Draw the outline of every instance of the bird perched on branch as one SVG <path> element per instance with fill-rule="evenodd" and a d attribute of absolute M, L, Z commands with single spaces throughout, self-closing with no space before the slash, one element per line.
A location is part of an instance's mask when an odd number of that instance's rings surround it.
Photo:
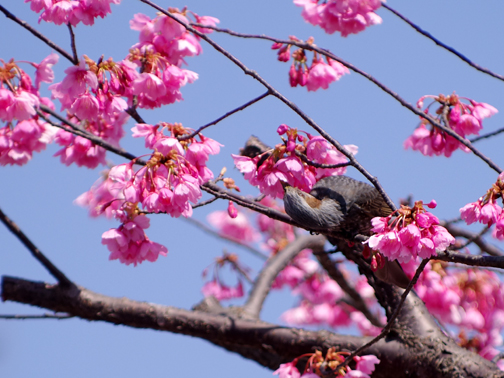
<path fill-rule="evenodd" d="M 308 229 L 326 235 L 332 244 L 336 244 L 336 239 L 342 239 L 351 242 L 355 240 L 356 235 L 371 236 L 371 219 L 375 217 L 387 217 L 392 211 L 378 191 L 374 187 L 346 176 L 330 176 L 321 179 L 315 185 L 309 194 L 287 184 L 284 184 L 285 193 L 284 198 L 285 211 L 294 220 Z M 398 262 L 386 260 L 384 268 L 376 271 L 378 278 L 404 288 L 410 282 Z"/>
<path fill-rule="evenodd" d="M 290 217 L 306 229 L 325 235 L 331 244 L 337 245 L 340 240 L 351 242 L 355 241 L 356 235 L 371 236 L 371 219 L 375 217 L 387 217 L 392 211 L 378 191 L 372 186 L 345 176 L 330 176 L 321 179 L 315 184 L 310 193 L 306 193 L 286 183 L 282 184 L 285 191 L 284 198 L 285 210 Z M 385 266 L 374 273 L 383 281 L 405 288 L 410 281 L 397 261 L 388 261 L 385 257 Z M 254 136 L 250 136 L 244 148 L 240 149 L 240 155 L 252 158 L 263 155 L 257 162 L 258 168 L 270 157 L 272 149 Z M 356 249 L 363 245 L 357 242 Z"/>

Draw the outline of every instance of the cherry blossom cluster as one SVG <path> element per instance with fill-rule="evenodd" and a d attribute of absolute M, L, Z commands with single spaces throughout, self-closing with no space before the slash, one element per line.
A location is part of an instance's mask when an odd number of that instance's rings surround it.
<path fill-rule="evenodd" d="M 292 87 L 301 86 L 306 86 L 308 91 L 315 91 L 321 88 L 326 90 L 331 82 L 337 81 L 345 74 L 351 73 L 344 65 L 336 61 L 326 57 L 325 60 L 315 51 L 310 67 L 307 63 L 308 60 L 304 49 L 298 49 L 292 53 L 293 61 L 289 71 L 289 82 Z M 272 49 L 278 49 L 278 60 L 284 62 L 289 61 L 291 56 L 290 51 L 292 44 L 273 43 Z M 311 36 L 306 43 L 313 45 L 314 40 Z M 291 41 L 300 42 L 296 37 L 290 36 Z"/>
<path fill-rule="evenodd" d="M 457 326 L 459 330 L 458 338 L 461 345 L 480 354 L 490 360 L 499 353 L 496 348 L 503 345 L 501 333 L 504 327 L 504 285 L 500 280 L 497 274 L 488 270 L 474 268 L 470 269 L 463 269 L 449 268 L 447 263 L 432 260 L 426 267 L 420 276 L 415 287 L 417 293 L 432 314 L 445 325 Z M 412 276 L 419 262 L 413 260 L 408 264 L 403 266 L 406 272 Z"/>
<path fill-rule="evenodd" d="M 356 324 L 363 335 L 372 336 L 379 334 L 380 329 L 376 327 L 361 313 L 343 301 L 345 294 L 338 284 L 324 273 L 319 272 L 319 265 L 309 258 L 311 251 L 306 250 L 281 272 L 272 288 L 278 288 L 286 284 L 293 289 L 293 294 L 300 295 L 300 303 L 295 307 L 290 309 L 283 313 L 282 318 L 288 324 L 297 326 L 306 325 L 326 325 L 333 328 L 342 327 L 348 327 L 351 323 Z M 352 281 L 356 282 L 355 288 L 369 307 L 377 304 L 373 290 L 364 277 L 362 276 Z M 346 276 L 350 276 L 349 272 L 343 271 Z"/>
<path fill-rule="evenodd" d="M 283 124 L 278 127 L 277 131 L 280 136 L 285 134 L 284 143 L 276 145 L 274 149 L 252 158 L 246 156 L 232 155 L 235 165 L 252 186 L 258 186 L 261 193 L 276 198 L 283 198 L 284 191 L 281 182 L 286 182 L 292 186 L 307 192 L 311 190 L 316 181 L 323 177 L 334 175 L 340 175 L 346 173 L 346 167 L 318 168 L 302 160 L 298 155 L 302 155 L 309 161 L 318 165 L 322 164 L 329 165 L 343 164 L 347 162 L 347 158 L 333 146 L 320 136 L 313 136 L 307 133 L 305 137 L 295 129 Z M 357 146 L 351 145 L 344 145 L 346 151 L 352 154 L 357 154 Z"/>
<path fill-rule="evenodd" d="M 460 209 L 461 217 L 468 225 L 477 222 L 487 225 L 489 227 L 495 224 L 495 227 L 492 236 L 497 239 L 504 240 L 504 210 L 502 206 L 504 195 L 504 172 L 499 175 L 497 180 L 487 192 L 486 195 L 478 199 L 478 201 L 470 203 Z M 501 198 L 501 205 L 496 204 L 499 198 Z"/>
<path fill-rule="evenodd" d="M 68 113 L 67 118 L 87 132 L 99 137 L 116 147 L 124 134 L 123 127 L 128 118 L 126 108 L 138 107 L 151 109 L 182 100 L 181 88 L 197 79 L 197 73 L 180 68 L 185 57 L 198 55 L 202 50 L 197 39 L 186 31 L 184 27 L 167 16 L 159 15 L 153 20 L 143 14 L 137 14 L 131 22 L 132 29 L 140 31 L 140 41 L 132 47 L 128 56 L 122 62 L 115 62 L 111 59 L 103 60 L 101 57 L 97 63 L 85 55 L 78 64 L 65 70 L 66 76 L 62 81 L 51 86 L 52 95 L 62 103 L 61 110 L 66 109 Z M 56 136 L 56 142 L 64 147 L 56 154 L 66 166 L 75 163 L 80 166 L 94 168 L 100 164 L 105 164 L 105 150 L 86 139 L 61 129 Z M 215 25 L 218 20 L 211 17 L 201 17 L 194 15 L 197 21 L 207 24 Z M 175 16 L 187 24 L 186 11 L 181 13 L 174 9 Z M 207 33 L 209 29 L 201 29 Z"/>
<path fill-rule="evenodd" d="M 130 203 L 125 203 L 120 210 L 113 210 L 114 216 L 122 222 L 118 228 L 113 228 L 107 231 L 102 234 L 102 244 L 106 245 L 110 252 L 109 260 L 119 259 L 120 262 L 127 265 L 132 264 L 136 265 L 146 260 L 152 262 L 156 261 L 159 255 L 166 256 L 168 251 L 163 245 L 150 241 L 144 230 L 148 228 L 150 224 L 149 219 L 144 215 L 140 214 L 137 205 Z"/>
<path fill-rule="evenodd" d="M 379 364 L 380 360 L 376 356 L 372 355 L 356 356 L 353 358 L 356 363 L 355 369 L 352 369 L 348 366 L 342 367 L 338 366 L 345 361 L 345 357 L 350 354 L 347 352 L 336 352 L 336 348 L 332 347 L 328 349 L 324 359 L 322 352 L 317 350 L 315 353 L 304 354 L 296 358 L 291 362 L 282 364 L 272 375 L 279 375 L 279 378 L 312 378 L 332 376 L 332 377 L 351 378 L 370 378 L 370 374 L 375 370 L 375 365 Z M 300 373 L 296 366 L 301 358 L 308 358 L 303 374 Z"/>
<path fill-rule="evenodd" d="M 95 18 L 99 17 L 104 18 L 107 14 L 111 12 L 110 4 L 119 4 L 122 0 L 74 0 L 70 1 L 66 0 L 25 0 L 25 2 L 30 2 L 30 6 L 31 10 L 37 13 L 42 12 L 39 18 L 39 23 L 42 19 L 47 22 L 52 22 L 57 25 L 68 24 L 75 26 L 80 22 L 86 25 L 93 25 Z"/>
<path fill-rule="evenodd" d="M 52 96 L 60 101 L 62 110 L 67 110 L 67 119 L 77 125 L 86 132 L 99 137 L 114 146 L 118 146 L 120 140 L 124 135 L 123 126 L 129 117 L 125 111 L 128 106 L 125 100 L 121 96 L 125 95 L 124 88 L 128 88 L 129 80 L 136 75 L 135 66 L 126 61 L 116 63 L 111 59 L 103 61 L 101 58 L 98 63 L 83 55 L 78 65 L 69 67 L 64 71 L 66 75 L 61 82 L 53 84 L 49 88 L 52 92 Z M 54 141 L 63 147 L 56 154 L 65 165 L 69 165 L 73 163 L 90 168 L 95 168 L 100 164 L 105 165 L 105 150 L 83 137 L 74 135 L 69 131 L 60 129 Z M 67 126 L 67 130 L 71 129 Z"/>
<path fill-rule="evenodd" d="M 440 226 L 438 218 L 426 210 L 422 201 L 416 201 L 413 207 L 402 205 L 394 218 L 394 213 L 387 217 L 376 217 L 371 220 L 373 226 L 372 231 L 376 233 L 370 237 L 366 242 L 373 251 L 378 251 L 390 260 L 397 260 L 401 263 L 406 263 L 417 257 L 428 258 L 436 254 L 436 250 L 443 251 L 447 249 L 449 245 L 454 243 L 455 239 L 444 227 Z M 425 205 L 430 208 L 435 208 L 436 204 L 434 200 Z"/>
<path fill-rule="evenodd" d="M 127 209 L 137 209 L 140 204 L 143 211 L 156 213 L 165 212 L 174 217 L 182 216 L 187 217 L 192 216 L 192 207 L 190 202 L 196 203 L 202 195 L 200 188 L 201 184 L 213 178 L 213 174 L 206 166 L 209 155 L 219 153 L 221 145 L 215 141 L 200 134 L 197 136 L 178 141 L 177 137 L 187 136 L 192 132 L 179 124 L 169 124 L 163 123 L 158 125 L 138 124 L 133 129 L 133 137 L 144 137 L 146 147 L 154 151 L 146 165 L 134 171 L 135 161 L 119 165 L 111 168 L 106 177 L 93 186 L 89 191 L 83 194 L 76 200 L 78 204 L 89 207 L 91 216 L 97 216 L 102 214 L 115 217 L 124 223 L 114 232 L 107 233 L 107 245 L 113 253 L 118 251 L 111 247 L 121 242 L 111 243 L 110 238 L 122 236 L 116 231 L 125 228 L 123 212 Z M 136 216 L 141 210 L 128 211 L 130 221 L 134 220 L 131 214 Z M 132 252 L 128 250 L 120 251 L 126 254 Z M 168 131 L 170 135 L 165 135 L 163 131 Z"/>
<path fill-rule="evenodd" d="M 463 138 L 472 134 L 478 135 L 482 127 L 482 120 L 497 113 L 497 109 L 490 105 L 485 103 L 480 103 L 470 99 L 460 97 L 453 93 L 452 95 L 446 96 L 442 94 L 438 96 L 428 95 L 421 97 L 417 103 L 417 108 L 422 109 L 425 98 L 432 98 L 433 100 L 424 110 L 425 114 L 429 114 L 429 108 L 436 103 L 441 104 L 435 111 L 437 121 L 448 127 Z M 469 153 L 469 149 L 451 136 L 440 130 L 432 126 L 428 130 L 427 126 L 429 123 L 425 118 L 421 118 L 421 124 L 404 143 L 404 148 L 416 150 L 427 156 L 438 156 L 442 155 L 449 157 L 457 148 Z M 462 100 L 468 101 L 466 104 Z"/>
<path fill-rule="evenodd" d="M 249 269 L 239 264 L 237 255 L 225 253 L 222 257 L 216 258 L 215 262 L 213 265 L 213 278 L 203 286 L 202 291 L 205 297 L 212 296 L 219 300 L 226 300 L 243 297 L 244 293 L 243 288 L 242 278 L 249 280 L 248 273 Z M 223 283 L 223 282 L 219 274 L 220 270 L 226 265 L 230 267 L 232 271 L 237 274 L 237 283 L 235 287 L 231 287 Z M 203 271 L 203 278 L 208 274 L 208 268 Z"/>
<path fill-rule="evenodd" d="M 6 122 L 5 126 L 0 128 L 0 165 L 24 165 L 32 158 L 34 152 L 39 152 L 45 149 L 47 144 L 53 140 L 56 129 L 40 119 L 36 112 L 41 103 L 51 108 L 55 107 L 48 98 L 40 97 L 39 90 L 41 82 L 51 82 L 54 77 L 52 67 L 57 61 L 59 57 L 55 54 L 51 54 L 39 64 L 29 63 L 36 68 L 35 77 L 35 85 L 33 85 L 31 78 L 13 59 L 8 62 L 1 60 L 0 73 L 0 120 Z"/>
<path fill-rule="evenodd" d="M 337 31 L 344 37 L 350 34 L 356 34 L 364 30 L 366 27 L 381 23 L 382 19 L 374 12 L 379 8 L 381 4 L 380 0 L 329 0 L 325 1 L 313 0 L 294 0 L 294 4 L 298 6 L 303 7 L 302 16 L 306 21 L 313 25 L 321 27 L 326 33 L 331 34 Z"/>

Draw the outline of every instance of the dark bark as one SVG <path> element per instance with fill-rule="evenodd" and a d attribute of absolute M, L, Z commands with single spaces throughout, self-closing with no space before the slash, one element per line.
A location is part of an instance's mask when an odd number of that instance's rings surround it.
<path fill-rule="evenodd" d="M 23 303 L 73 315 L 91 321 L 103 321 L 138 328 L 146 328 L 183 334 L 204 339 L 214 344 L 253 360 L 271 369 L 275 369 L 282 363 L 291 361 L 297 356 L 319 349 L 324 351 L 331 347 L 335 347 L 339 350 L 352 351 L 367 342 L 369 338 L 340 335 L 325 331 L 317 332 L 285 327 L 259 321 L 253 321 L 240 318 L 240 309 L 229 310 L 223 309 L 221 313 L 212 313 L 186 310 L 144 302 L 139 302 L 124 298 L 115 298 L 96 293 L 79 286 L 67 288 L 42 282 L 34 282 L 12 277 L 4 276 L 2 280 L 2 299 Z M 452 340 L 432 328 L 429 322 L 425 328 L 412 329 L 404 325 L 395 328 L 387 338 L 379 341 L 368 349 L 366 353 L 376 355 L 381 361 L 373 375 L 374 378 L 387 377 L 504 377 L 504 372 L 499 371 L 496 365 L 467 350 L 456 345 Z M 425 308 L 419 300 L 413 297 L 405 306 L 405 311 L 409 313 L 409 321 L 414 327 L 418 327 L 416 318 Z M 400 324 L 405 324 L 404 316 Z"/>

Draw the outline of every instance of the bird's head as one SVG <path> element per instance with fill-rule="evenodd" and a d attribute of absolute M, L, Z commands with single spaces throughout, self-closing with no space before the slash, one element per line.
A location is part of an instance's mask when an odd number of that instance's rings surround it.
<path fill-rule="evenodd" d="M 301 225 L 309 229 L 316 230 L 325 230 L 337 226 L 342 219 L 342 215 L 338 201 L 327 199 L 320 200 L 308 193 L 302 191 L 285 183 L 282 183 L 285 191 L 284 200 L 285 211 L 290 217 Z"/>

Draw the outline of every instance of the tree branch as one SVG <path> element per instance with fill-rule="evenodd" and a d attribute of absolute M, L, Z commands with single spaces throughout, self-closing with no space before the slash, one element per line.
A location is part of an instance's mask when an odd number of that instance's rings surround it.
<path fill-rule="evenodd" d="M 184 140 L 192 138 L 197 135 L 202 131 L 207 128 L 218 123 L 224 119 L 237 112 L 243 110 L 248 107 L 268 96 L 271 92 L 267 91 L 265 93 L 257 97 L 238 107 L 228 112 L 222 116 L 211 122 L 199 128 L 189 135 L 184 135 L 177 138 L 180 140 Z"/>
<path fill-rule="evenodd" d="M 307 248 L 318 251 L 323 251 L 326 238 L 320 235 L 316 236 L 310 235 L 302 235 L 289 244 L 269 260 L 256 279 L 246 303 L 243 307 L 244 312 L 253 318 L 258 319 L 264 302 L 277 275 L 288 265 L 291 260 L 299 254 L 302 250 Z"/>
<path fill-rule="evenodd" d="M 493 256 L 503 256 L 504 252 L 497 247 L 488 243 L 480 236 L 478 234 L 457 226 L 452 223 L 446 222 L 439 223 L 448 230 L 447 231 L 455 237 L 463 237 L 471 241 L 479 247 L 482 252 L 485 252 Z"/>
<path fill-rule="evenodd" d="M 7 217 L 5 213 L 0 209 L 0 219 L 4 224 L 18 239 L 30 252 L 46 269 L 59 283 L 61 285 L 66 287 L 70 287 L 74 285 L 65 275 L 65 274 L 58 269 L 33 243 L 21 230 L 12 220 Z"/>
<path fill-rule="evenodd" d="M 315 255 L 319 262 L 326 271 L 331 279 L 338 283 L 342 290 L 351 298 L 351 302 L 349 304 L 357 310 L 363 313 L 366 318 L 376 327 L 383 328 L 384 324 L 370 311 L 364 300 L 356 289 L 348 283 L 346 279 L 327 253 L 319 253 Z"/>
<path fill-rule="evenodd" d="M 369 173 L 355 158 L 353 154 L 348 151 L 336 140 L 316 123 L 296 105 L 284 96 L 274 88 L 256 72 L 250 69 L 235 57 L 211 39 L 205 34 L 200 32 L 191 26 L 184 23 L 163 8 L 149 0 L 139 0 L 142 2 L 154 8 L 172 19 L 176 22 L 182 25 L 189 31 L 205 41 L 209 44 L 217 51 L 222 54 L 240 68 L 245 74 L 250 76 L 259 82 L 274 96 L 290 108 L 297 114 L 310 126 L 322 136 L 340 152 L 348 158 L 350 163 L 371 182 L 382 196 L 391 209 L 396 210 L 395 205 L 376 178 Z M 216 28 L 208 27 L 209 29 L 216 30 Z M 312 45 L 309 49 L 313 49 Z"/>
<path fill-rule="evenodd" d="M 369 338 L 339 335 L 326 331 L 317 332 L 285 327 L 263 322 L 246 320 L 228 315 L 209 314 L 201 311 L 190 311 L 151 303 L 134 301 L 126 298 L 117 298 L 105 296 L 77 286 L 67 289 L 41 282 L 34 282 L 12 277 L 4 276 L 2 280 L 2 299 L 28 304 L 49 309 L 56 312 L 63 312 L 91 321 L 102 321 L 142 329 L 146 328 L 193 336 L 207 340 L 214 344 L 241 355 L 271 369 L 276 369 L 282 363 L 289 362 L 300 355 L 318 350 L 326 351 L 330 347 L 336 347 L 338 351 L 349 351 L 354 350 Z M 464 371 L 468 377 L 504 377 L 504 373 L 499 370 L 495 364 L 469 351 L 458 346 L 445 336 L 417 339 L 417 343 L 405 344 L 392 337 L 379 341 L 366 351 L 377 356 L 381 361 L 373 374 L 373 378 L 387 378 L 393 370 L 395 378 L 408 378 L 413 370 L 416 375 L 435 378 L 440 377 L 455 376 L 457 372 Z M 425 354 L 425 347 L 430 351 Z"/>
<path fill-rule="evenodd" d="M 459 135 L 450 128 L 445 126 L 438 122 L 431 116 L 423 112 L 412 105 L 400 96 L 371 75 L 360 69 L 348 62 L 336 56 L 328 50 L 320 48 L 314 45 L 302 42 L 275 38 L 264 35 L 256 35 L 240 33 L 225 29 L 193 23 L 194 26 L 203 27 L 219 32 L 242 38 L 262 39 L 277 43 L 293 45 L 303 49 L 314 51 L 338 62 L 370 81 L 401 104 L 403 106 L 418 116 L 426 119 L 430 124 L 446 133 L 454 138 L 463 145 L 468 148 L 491 168 L 500 174 L 503 170 L 489 158 L 483 154 L 477 149 L 467 140 Z M 383 191 L 376 184 L 377 180 L 372 176 L 349 154 L 343 149 L 341 145 L 332 138 L 311 119 L 302 112 L 292 103 L 273 89 L 272 94 L 283 102 L 303 118 L 307 124 L 316 130 L 350 160 L 353 166 L 366 177 L 369 181 L 373 183 L 379 192 L 383 195 Z M 223 54 L 241 67 L 242 66 L 245 73 L 254 77 L 264 85 L 263 80 L 253 71 L 248 70 L 241 62 L 237 63 L 231 58 L 237 59 L 227 52 L 219 50 Z M 191 27 L 184 25 L 187 29 L 196 34 L 200 33 Z M 211 39 L 201 37 L 213 46 L 216 45 Z M 174 19 L 168 12 L 160 10 L 163 8 L 158 7 L 157 9 Z M 139 0 L 155 7 L 149 0 Z M 395 210 L 395 206 L 391 206 L 384 195 L 384 198 L 391 208 Z"/>
<path fill-rule="evenodd" d="M 389 11 L 394 14 L 405 22 L 418 32 L 434 42 L 434 43 L 455 55 L 462 60 L 477 70 L 489 75 L 502 81 L 504 81 L 504 76 L 495 73 L 473 62 L 455 49 L 445 44 L 433 36 L 428 32 L 422 29 L 400 13 L 392 8 L 382 1 L 381 6 Z"/>
<path fill-rule="evenodd" d="M 6 17 L 12 20 L 17 23 L 52 48 L 59 52 L 63 56 L 67 59 L 73 64 L 75 65 L 79 64 L 79 61 L 74 59 L 71 54 L 62 48 L 57 45 L 42 34 L 33 28 L 25 21 L 21 20 L 8 11 L 7 9 L 0 5 L 0 11 L 4 13 Z"/>

